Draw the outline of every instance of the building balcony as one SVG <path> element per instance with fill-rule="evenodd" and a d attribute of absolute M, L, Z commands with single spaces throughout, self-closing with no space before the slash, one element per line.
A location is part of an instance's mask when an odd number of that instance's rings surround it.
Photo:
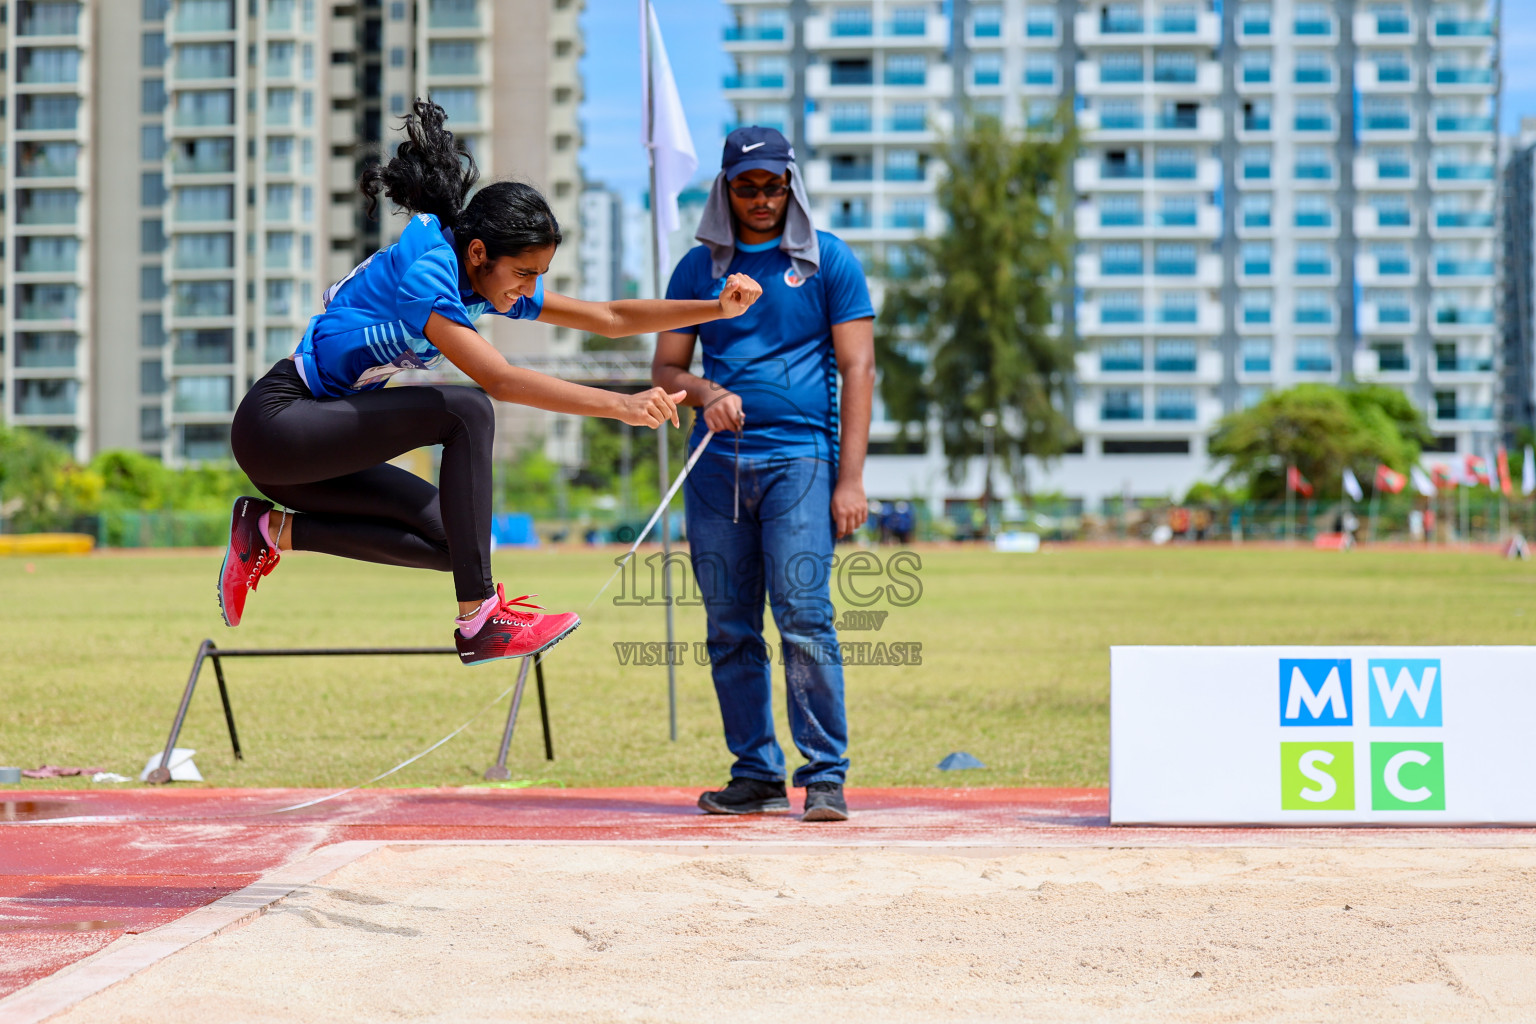
<path fill-rule="evenodd" d="M 1494 121 L 1491 116 L 1475 115 L 1458 116 L 1454 115 L 1438 115 L 1431 120 L 1429 134 L 1431 141 L 1453 141 L 1470 140 L 1492 142 L 1494 133 Z"/>
<path fill-rule="evenodd" d="M 1468 306 L 1439 306 L 1433 311 L 1432 328 L 1489 327 L 1494 323 L 1494 314 L 1491 305 L 1486 307 Z"/>
<path fill-rule="evenodd" d="M 1494 90 L 1494 74 L 1491 67 L 1452 66 L 1440 66 L 1433 69 L 1433 73 L 1430 78 L 1430 91 L 1436 94 L 1491 95 Z"/>
<path fill-rule="evenodd" d="M 1438 163 L 1433 166 L 1432 180 L 1439 190 L 1458 188 L 1485 189 L 1495 179 L 1495 169 L 1492 163 Z"/>
<path fill-rule="evenodd" d="M 1432 44 L 1444 46 L 1474 46 L 1491 45 L 1493 41 L 1493 24 L 1490 20 L 1472 19 L 1437 18 L 1430 22 L 1430 40 Z"/>
<path fill-rule="evenodd" d="M 1409 190 L 1416 187 L 1417 181 L 1414 164 L 1408 160 L 1390 162 L 1367 156 L 1356 156 L 1353 162 L 1353 182 L 1358 189 L 1376 189 L 1380 188 Z"/>
<path fill-rule="evenodd" d="M 1320 45 L 1337 42 L 1337 26 L 1332 18 L 1308 18 L 1298 17 L 1291 23 L 1291 29 L 1294 36 L 1309 45 Z"/>
<path fill-rule="evenodd" d="M 823 15 L 811 15 L 804 20 L 804 37 L 808 48 L 814 52 L 880 49 L 919 49 L 943 52 L 950 42 L 950 18 L 932 14 L 921 21 L 865 22 L 845 21 Z"/>
<path fill-rule="evenodd" d="M 1338 133 L 1338 120 L 1331 112 L 1326 114 L 1298 113 L 1292 119 L 1290 127 L 1297 133 L 1305 136 L 1308 142 L 1336 138 Z"/>
<path fill-rule="evenodd" d="M 825 159 L 817 158 L 808 162 L 804 169 L 807 187 L 811 194 L 853 194 L 866 195 L 877 189 L 901 193 L 926 192 L 930 184 L 923 167 L 887 167 L 881 170 L 874 163 L 848 164 L 835 164 Z"/>
<path fill-rule="evenodd" d="M 1403 238 L 1413 236 L 1417 231 L 1417 220 L 1409 210 L 1380 210 L 1366 203 L 1358 203 L 1353 211 L 1355 231 L 1357 235 L 1373 237 Z"/>
<path fill-rule="evenodd" d="M 1074 17 L 1074 32 L 1077 44 L 1085 48 L 1112 46 L 1183 45 L 1215 48 L 1220 43 L 1221 29 L 1220 15 L 1204 10 L 1193 16 L 1163 16 L 1151 18 L 1109 18 L 1097 12 L 1079 12 Z"/>
<path fill-rule="evenodd" d="M 821 110 L 806 116 L 806 129 L 808 140 L 812 146 L 830 146 L 887 144 L 909 146 L 931 145 L 951 129 L 952 117 L 948 110 L 931 110 L 926 119 L 864 118 L 834 117 L 829 111 Z"/>
<path fill-rule="evenodd" d="M 1430 237 L 1489 237 L 1493 231 L 1495 224 L 1495 215 L 1492 211 L 1482 210 L 1466 210 L 1458 211 L 1441 210 L 1433 212 L 1430 222 Z"/>
<path fill-rule="evenodd" d="M 1382 65 L 1372 60 L 1359 60 L 1355 66 L 1355 78 L 1357 89 L 1364 93 L 1411 93 L 1417 89 L 1417 77 L 1413 72 L 1412 65 L 1404 64 Z"/>
<path fill-rule="evenodd" d="M 1074 182 L 1078 192 L 1105 191 L 1144 190 L 1149 179 L 1162 189 L 1184 191 L 1216 191 L 1220 178 L 1220 162 L 1214 158 L 1207 157 L 1198 159 L 1195 163 L 1163 164 L 1152 166 L 1133 164 L 1112 164 L 1091 156 L 1077 158 L 1074 162 Z"/>
<path fill-rule="evenodd" d="M 1158 405 L 1156 389 L 1147 394 L 1143 388 L 1136 392 L 1141 401 L 1128 404 L 1106 402 L 1103 395 L 1083 395 L 1074 402 L 1074 423 L 1080 429 L 1096 433 L 1112 433 L 1130 430 L 1137 436 L 1183 436 L 1204 433 L 1213 428 L 1222 415 L 1221 402 L 1205 392 L 1197 393 L 1193 404 Z"/>
<path fill-rule="evenodd" d="M 1408 383 L 1414 379 L 1415 373 L 1412 362 L 1405 354 L 1391 359 L 1385 359 L 1382 353 L 1373 349 L 1361 348 L 1355 350 L 1352 357 L 1352 365 L 1354 376 L 1363 383 Z"/>
<path fill-rule="evenodd" d="M 833 81 L 830 64 L 822 63 L 806 67 L 804 78 L 807 97 L 835 101 L 841 98 L 882 96 L 886 94 L 906 100 L 917 99 L 947 99 L 953 93 L 953 73 L 947 65 L 933 64 L 922 75 L 894 82 L 889 76 L 879 80 L 871 73 L 869 80 L 862 83 L 847 81 Z"/>
<path fill-rule="evenodd" d="M 788 96 L 790 91 L 786 76 L 781 73 L 732 73 L 722 77 L 722 88 L 729 93 L 737 94 L 730 98 L 743 99 L 751 95 L 762 95 L 777 98 Z"/>
<path fill-rule="evenodd" d="M 1414 119 L 1407 111 L 1399 113 L 1376 113 L 1366 112 L 1359 117 L 1357 124 L 1360 137 L 1363 141 L 1372 142 L 1397 141 L 1402 142 L 1410 141 L 1416 136 L 1417 130 Z"/>
<path fill-rule="evenodd" d="M 1109 357 L 1097 352 L 1078 352 L 1075 356 L 1075 375 L 1078 382 L 1084 384 L 1164 381 L 1170 383 L 1205 385 L 1219 385 L 1223 378 L 1223 358 L 1220 352 L 1213 350 L 1199 351 L 1191 360 L 1164 360 L 1160 366 L 1155 357 L 1123 360 Z"/>
<path fill-rule="evenodd" d="M 1159 97 L 1181 98 L 1208 97 L 1214 98 L 1220 95 L 1222 87 L 1222 67 L 1215 60 L 1200 60 L 1193 81 L 1172 81 L 1157 78 L 1157 69 L 1149 64 L 1144 66 L 1140 77 L 1127 80 L 1117 80 L 1121 72 L 1115 68 L 1107 73 L 1100 63 L 1094 60 L 1078 61 L 1075 70 L 1077 91 L 1085 95 L 1141 95 L 1149 93 Z"/>
<path fill-rule="evenodd" d="M 1075 213 L 1077 238 L 1084 240 L 1151 237 L 1159 239 L 1215 239 L 1221 234 L 1221 211 L 1212 204 L 1200 204 L 1191 214 L 1181 210 L 1169 214 L 1159 210 L 1121 211 L 1105 211 L 1092 204 L 1079 204 Z"/>
<path fill-rule="evenodd" d="M 1181 116 L 1161 114 L 1150 117 L 1140 113 L 1106 113 L 1096 108 L 1078 113 L 1078 126 L 1095 142 L 1132 141 L 1166 139 L 1170 141 L 1220 141 L 1222 129 L 1222 114 L 1216 108 L 1203 108 L 1190 115 Z"/>
<path fill-rule="evenodd" d="M 1359 332 L 1381 335 L 1410 335 L 1417 331 L 1419 319 L 1412 305 L 1383 305 L 1369 301 L 1361 301 L 1357 307 L 1357 323 Z"/>
<path fill-rule="evenodd" d="M 1495 419 L 1493 406 L 1468 405 L 1436 408 L 1431 414 L 1430 423 L 1431 429 L 1437 433 L 1444 433 L 1469 430 L 1494 430 L 1497 425 Z"/>
<path fill-rule="evenodd" d="M 793 29 L 785 25 L 729 25 L 722 30 L 723 49 L 728 53 L 781 52 L 790 50 L 793 45 Z"/>
<path fill-rule="evenodd" d="M 1415 282 L 1416 276 L 1413 260 L 1407 257 L 1388 259 L 1368 253 L 1362 253 L 1356 256 L 1356 275 L 1358 283 L 1363 287 L 1377 286 L 1394 287 L 1406 287 Z"/>
<path fill-rule="evenodd" d="M 1439 354 L 1429 362 L 1428 375 L 1431 382 L 1437 384 L 1462 384 L 1493 383 L 1495 372 L 1495 365 L 1492 356 L 1439 358 Z"/>
<path fill-rule="evenodd" d="M 1430 281 L 1432 285 L 1442 284 L 1449 285 L 1465 284 L 1482 285 L 1493 285 L 1495 273 L 1495 266 L 1493 260 L 1452 260 L 1438 259 L 1430 263 Z"/>
<path fill-rule="evenodd" d="M 1353 33 L 1355 45 L 1386 46 L 1411 46 L 1417 37 L 1417 23 L 1411 15 L 1358 12 L 1353 15 Z"/>

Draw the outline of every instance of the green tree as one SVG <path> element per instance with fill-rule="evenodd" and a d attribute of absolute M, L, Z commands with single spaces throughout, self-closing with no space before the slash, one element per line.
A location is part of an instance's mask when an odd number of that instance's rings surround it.
<path fill-rule="evenodd" d="M 1348 466 L 1367 487 L 1378 463 L 1406 473 L 1432 437 L 1425 419 L 1400 391 L 1377 385 L 1346 390 L 1323 384 L 1304 384 L 1268 394 L 1253 407 L 1228 415 L 1219 423 L 1208 444 L 1211 456 L 1228 460 L 1222 481 L 1242 484 L 1254 500 L 1269 500 L 1284 497 L 1286 468 L 1294 464 L 1315 486 L 1320 496 L 1335 497 L 1341 494 L 1342 471 Z"/>
<path fill-rule="evenodd" d="M 37 432 L 23 428 L 11 429 L 0 426 L 0 511 L 14 531 L 23 532 L 52 529 L 71 517 L 95 511 L 101 498 L 102 484 L 100 477 L 83 470 L 74 463 L 66 449 Z"/>
<path fill-rule="evenodd" d="M 911 243 L 900 274 L 891 274 L 876 337 L 882 397 L 891 414 L 906 427 L 923 424 L 934 407 L 942 420 L 944 449 L 953 475 L 961 474 L 965 460 L 984 451 L 983 416 L 995 414 L 994 449 L 1022 488 L 1025 455 L 1048 457 L 1062 453 L 1073 440 L 1068 391 L 1074 348 L 1069 316 L 1062 328 L 1053 327 L 1054 311 L 1070 302 L 1068 270 L 1073 250 L 1069 177 L 1077 142 L 1073 131 L 1048 128 L 1015 138 L 993 117 L 961 118 L 965 125 L 946 145 L 942 154 L 947 170 L 936 194 L 947 224 L 940 234 Z M 1056 121 L 1071 124 L 1066 111 Z"/>

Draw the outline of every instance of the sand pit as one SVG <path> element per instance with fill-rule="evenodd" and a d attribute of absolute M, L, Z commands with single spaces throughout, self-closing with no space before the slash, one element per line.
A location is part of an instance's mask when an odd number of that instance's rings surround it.
<path fill-rule="evenodd" d="M 278 903 L 250 925 L 187 948 L 55 1018 L 72 1024 L 386 1021 L 695 1022 L 833 1019 L 843 1022 L 1036 1021 L 1529 1021 L 1536 1015 L 1536 849 L 1054 849 L 980 852 L 851 848 L 780 852 L 758 849 L 444 845 L 382 848 Z"/>

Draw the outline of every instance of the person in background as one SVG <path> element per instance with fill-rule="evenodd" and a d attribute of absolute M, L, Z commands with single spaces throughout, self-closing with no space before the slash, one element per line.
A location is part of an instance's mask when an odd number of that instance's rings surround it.
<path fill-rule="evenodd" d="M 690 446 L 698 446 L 708 429 L 720 434 L 702 455 L 684 488 L 691 560 L 706 607 L 712 673 L 729 748 L 735 756 L 729 784 L 698 799 L 706 813 L 736 814 L 788 811 L 785 758 L 775 736 L 772 712 L 772 670 L 762 636 L 765 589 L 782 640 L 789 722 L 794 741 L 806 763 L 794 772 L 794 786 L 806 788 L 803 821 L 845 820 L 848 813 L 843 787 L 848 769 L 844 679 L 829 589 L 834 542 L 862 526 L 869 511 L 862 480 L 874 387 L 873 311 L 862 267 L 842 240 L 814 229 L 800 172 L 788 141 L 774 129 L 752 126 L 731 132 L 696 236 L 702 244 L 685 255 L 670 279 L 669 300 L 715 297 L 733 274 L 750 274 L 764 288 L 761 300 L 727 325 L 724 321 L 660 333 L 652 369 L 653 383 L 698 408 Z M 702 343 L 704 377 L 689 372 L 695 342 Z"/>

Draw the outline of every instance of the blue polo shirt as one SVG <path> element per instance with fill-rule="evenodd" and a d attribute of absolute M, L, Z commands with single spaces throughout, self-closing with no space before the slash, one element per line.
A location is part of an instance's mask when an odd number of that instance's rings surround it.
<path fill-rule="evenodd" d="M 460 266 L 451 230 L 443 228 L 435 215 L 415 214 L 397 242 L 371 256 L 323 295 L 325 310 L 311 319 L 297 351 L 300 374 L 316 397 L 338 397 L 383 387 L 392 375 L 407 369 L 425 369 L 439 364 L 444 357 L 424 336 L 425 325 L 433 312 L 472 329 L 478 317 L 497 312 L 491 304 L 474 292 Z M 513 319 L 536 319 L 542 311 L 543 279 L 538 279 L 534 296 L 520 298 L 504 316 Z"/>
<path fill-rule="evenodd" d="M 743 457 L 813 457 L 836 463 L 839 437 L 837 370 L 830 329 L 838 323 L 875 316 L 862 267 L 848 246 L 832 234 L 819 231 L 820 261 L 818 272 L 806 280 L 795 276 L 790 257 L 779 248 L 779 240 L 750 245 L 738 243 L 727 273 L 746 273 L 763 286 L 763 296 L 741 316 L 679 329 L 679 333 L 697 333 L 701 342 L 704 376 L 741 396 L 746 422 L 739 444 Z M 712 277 L 710 249 L 700 245 L 686 254 L 670 277 L 668 299 L 717 299 L 726 279 Z M 696 445 L 707 431 L 702 416 L 696 416 L 691 445 Z"/>

